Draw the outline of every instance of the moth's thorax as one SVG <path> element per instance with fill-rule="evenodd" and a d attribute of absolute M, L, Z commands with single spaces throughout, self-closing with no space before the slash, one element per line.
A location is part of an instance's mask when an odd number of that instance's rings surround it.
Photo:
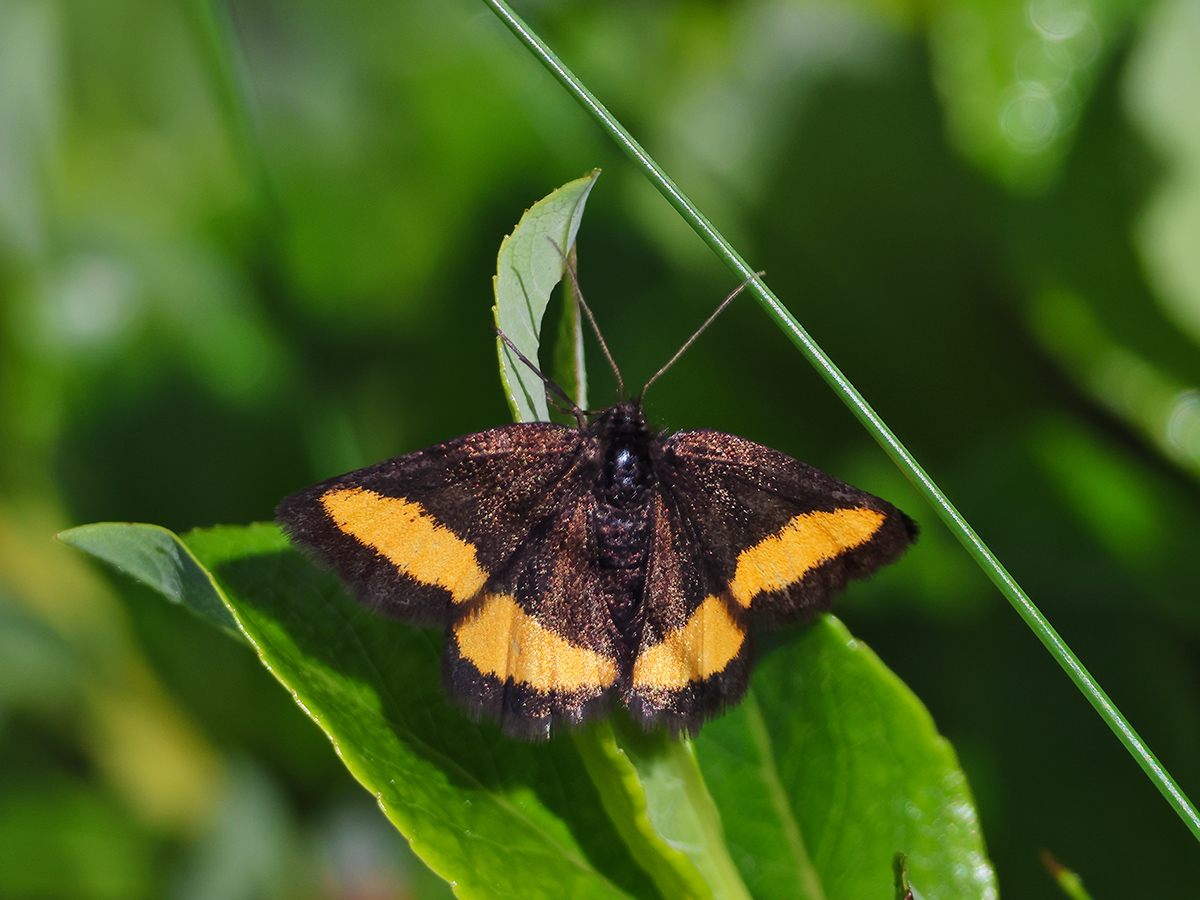
<path fill-rule="evenodd" d="M 588 428 L 599 440 L 599 448 L 602 464 L 596 486 L 597 496 L 601 503 L 619 510 L 633 512 L 646 506 L 654 480 L 649 454 L 650 436 L 641 409 L 633 403 L 623 403 L 603 411 Z"/>

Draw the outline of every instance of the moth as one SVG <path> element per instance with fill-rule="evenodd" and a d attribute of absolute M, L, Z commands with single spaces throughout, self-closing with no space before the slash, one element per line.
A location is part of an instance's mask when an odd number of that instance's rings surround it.
<path fill-rule="evenodd" d="M 718 430 L 655 432 L 641 410 L 644 393 L 736 295 L 735 291 L 634 398 L 593 414 L 575 408 L 576 427 L 541 422 L 507 425 L 452 440 L 322 482 L 285 498 L 276 515 L 291 540 L 337 573 L 359 600 L 375 612 L 410 624 L 445 628 L 443 672 L 446 691 L 476 718 L 495 718 L 507 735 L 536 740 L 581 725 L 619 702 L 642 727 L 692 734 L 708 719 L 743 698 L 751 673 L 753 629 L 805 621 L 826 610 L 849 580 L 865 578 L 900 556 L 917 535 L 915 523 L 890 504 L 773 449 Z M 553 394 L 567 395 L 517 351 Z"/>

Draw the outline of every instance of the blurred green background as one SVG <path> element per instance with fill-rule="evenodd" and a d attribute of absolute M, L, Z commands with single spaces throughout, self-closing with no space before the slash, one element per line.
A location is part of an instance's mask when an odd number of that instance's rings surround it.
<path fill-rule="evenodd" d="M 55 531 L 91 520 L 143 520 L 176 529 L 268 519 L 282 495 L 323 477 L 507 420 L 490 328 L 491 279 L 498 244 L 527 206 L 565 181 L 603 166 L 579 238 L 580 279 L 629 382 L 643 382 L 679 345 L 736 281 L 479 2 L 0 0 L 0 898 L 447 897 L 339 764 L 327 741 L 243 646 L 57 546 Z M 1200 88 L 1200 2 L 1104 0 L 529 2 L 517 9 L 627 125 L 754 265 L 956 502 L 1193 797 L 1200 796 Z M 772 445 L 894 501 L 923 523 L 924 537 L 902 564 L 848 594 L 838 612 L 926 702 L 964 761 L 1007 897 L 1060 897 L 1037 859 L 1042 848 L 1081 873 L 1096 897 L 1196 897 L 1198 846 L 1081 697 L 895 469 L 750 299 L 737 303 L 653 390 L 648 413 L 664 427 L 718 427 Z M 594 354 L 592 404 L 607 402 L 613 381 Z"/>

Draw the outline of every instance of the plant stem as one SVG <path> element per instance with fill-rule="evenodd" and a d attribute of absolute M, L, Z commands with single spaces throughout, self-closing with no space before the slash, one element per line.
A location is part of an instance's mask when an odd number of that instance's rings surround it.
<path fill-rule="evenodd" d="M 624 151 L 695 231 L 742 280 L 751 280 L 750 288 L 770 315 L 853 413 L 925 497 L 979 565 L 1018 612 L 1121 741 L 1198 840 L 1200 836 L 1200 814 L 1144 742 L 1052 626 L 897 437 L 760 278 L 753 277 L 755 272 L 630 134 L 503 0 L 483 0 Z"/>

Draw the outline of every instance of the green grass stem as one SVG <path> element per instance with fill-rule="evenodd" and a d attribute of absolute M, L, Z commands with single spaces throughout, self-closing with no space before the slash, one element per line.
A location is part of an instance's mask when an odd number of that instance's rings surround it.
<path fill-rule="evenodd" d="M 743 280 L 753 279 L 749 289 L 807 359 L 925 497 L 955 535 L 1067 673 L 1172 806 L 1196 838 L 1200 841 L 1200 814 L 1160 762 L 1052 626 L 927 473 L 849 381 L 761 279 L 755 278 L 753 269 L 632 136 L 529 27 L 501 0 L 482 0 L 588 112 L 717 255 Z"/>

